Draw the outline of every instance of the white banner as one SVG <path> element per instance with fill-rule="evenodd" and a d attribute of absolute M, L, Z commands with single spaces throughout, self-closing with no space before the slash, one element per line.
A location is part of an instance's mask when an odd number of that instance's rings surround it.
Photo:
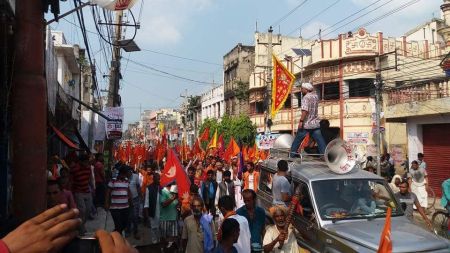
<path fill-rule="evenodd" d="M 104 114 L 111 119 L 113 119 L 113 121 L 107 121 L 106 124 L 106 131 L 107 139 L 118 139 L 122 138 L 122 126 L 123 122 L 124 110 L 122 107 L 105 107 L 104 110 Z"/>

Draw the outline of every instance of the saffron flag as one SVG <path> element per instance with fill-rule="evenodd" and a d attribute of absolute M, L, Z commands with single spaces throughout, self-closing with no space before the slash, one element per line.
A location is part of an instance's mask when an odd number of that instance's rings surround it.
<path fill-rule="evenodd" d="M 167 153 L 167 160 L 161 175 L 160 181 L 160 185 L 163 187 L 173 182 L 175 182 L 178 188 L 178 192 L 179 200 L 182 201 L 189 198 L 190 181 L 186 173 L 176 155 L 174 150 L 170 149 Z"/>
<path fill-rule="evenodd" d="M 223 154 L 223 159 L 227 160 L 225 161 L 230 161 L 232 157 L 237 155 L 240 151 L 238 144 L 236 142 L 233 137 L 231 137 L 230 141 L 226 150 L 225 151 L 224 156 Z"/>
<path fill-rule="evenodd" d="M 273 119 L 276 114 L 283 106 L 287 98 L 291 91 L 295 78 L 295 76 L 287 70 L 287 68 L 277 59 L 275 55 L 273 55 L 273 75 L 272 88 L 271 115 Z"/>
<path fill-rule="evenodd" d="M 206 127 L 200 137 L 200 141 L 207 141 L 209 138 L 210 131 L 208 127 L 207 128 Z"/>
<path fill-rule="evenodd" d="M 391 209 L 392 208 L 388 207 L 386 217 L 385 224 L 381 235 L 379 247 L 377 253 L 391 253 L 392 251 L 391 231 Z"/>
<path fill-rule="evenodd" d="M 217 147 L 217 129 L 216 129 L 212 138 L 209 144 L 208 145 L 208 149 L 215 148 Z"/>

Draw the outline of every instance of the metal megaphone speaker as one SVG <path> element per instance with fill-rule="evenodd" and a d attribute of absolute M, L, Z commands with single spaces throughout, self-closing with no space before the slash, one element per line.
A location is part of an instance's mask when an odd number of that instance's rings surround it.
<path fill-rule="evenodd" d="M 330 170 L 338 174 L 344 174 L 350 172 L 355 166 L 357 164 L 355 151 L 351 145 L 343 140 L 339 138 L 333 140 L 327 145 L 324 156 L 326 163 Z"/>

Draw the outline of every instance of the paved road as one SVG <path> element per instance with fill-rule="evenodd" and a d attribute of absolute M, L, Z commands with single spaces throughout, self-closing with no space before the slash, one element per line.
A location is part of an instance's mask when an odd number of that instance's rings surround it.
<path fill-rule="evenodd" d="M 110 213 L 105 211 L 103 208 L 98 208 L 98 213 L 97 217 L 93 220 L 87 220 L 86 225 L 87 235 L 93 235 L 97 229 L 104 229 L 107 231 L 114 231 L 114 224 Z M 149 238 L 150 240 L 149 232 L 148 234 L 149 229 L 140 224 L 139 231 L 139 235 L 141 239 L 137 240 L 132 236 L 126 238 L 130 244 L 136 247 L 142 253 L 160 253 L 160 245 L 151 244 Z"/>

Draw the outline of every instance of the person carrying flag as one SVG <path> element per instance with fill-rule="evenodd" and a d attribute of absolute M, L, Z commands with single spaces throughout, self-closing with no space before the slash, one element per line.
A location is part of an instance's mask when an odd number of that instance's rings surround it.
<path fill-rule="evenodd" d="M 326 148 L 326 144 L 322 135 L 320 128 L 320 120 L 318 116 L 318 104 L 319 100 L 317 95 L 312 84 L 310 83 L 302 83 L 301 90 L 303 97 L 301 101 L 301 109 L 302 111 L 298 127 L 297 133 L 291 147 L 290 154 L 291 157 L 295 157 L 300 145 L 305 137 L 308 133 L 315 140 L 318 145 L 319 150 L 319 154 L 323 154 Z"/>

